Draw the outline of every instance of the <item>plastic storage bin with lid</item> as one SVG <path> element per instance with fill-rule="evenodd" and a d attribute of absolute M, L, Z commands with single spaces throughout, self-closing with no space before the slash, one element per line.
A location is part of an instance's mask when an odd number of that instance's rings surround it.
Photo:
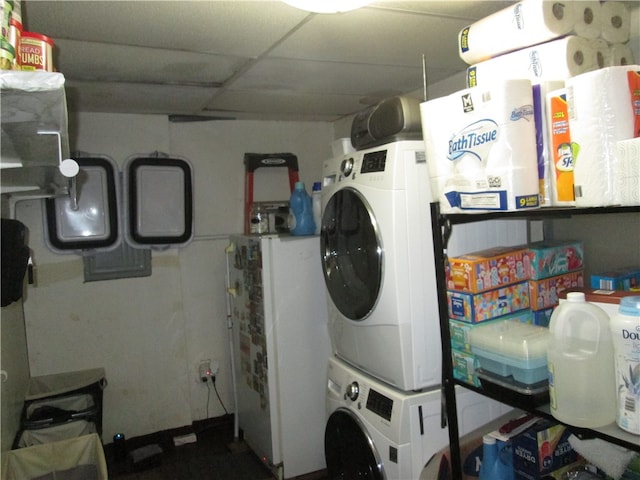
<path fill-rule="evenodd" d="M 547 378 L 547 350 L 549 339 L 548 328 L 522 323 L 517 320 L 503 320 L 481 325 L 470 331 L 469 340 L 473 353 L 477 356 L 482 369 L 504 377 L 512 376 L 515 381 L 525 384 L 533 384 L 543 381 Z"/>

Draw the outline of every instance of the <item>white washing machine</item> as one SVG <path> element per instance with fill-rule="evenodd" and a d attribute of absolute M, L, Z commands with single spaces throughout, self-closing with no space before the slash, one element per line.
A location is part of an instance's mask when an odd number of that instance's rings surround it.
<path fill-rule="evenodd" d="M 417 479 L 429 459 L 449 442 L 447 427 L 441 429 L 441 390 L 437 387 L 421 392 L 401 392 L 361 372 L 342 361 L 333 357 L 328 362 L 327 383 L 327 422 L 325 430 L 325 456 L 329 478 L 334 479 L 404 480 Z M 511 408 L 465 389 L 457 386 L 457 407 L 460 436 L 467 433 L 508 412 Z"/>
<path fill-rule="evenodd" d="M 441 354 L 434 258 L 429 204 L 432 200 L 423 141 L 399 141 L 377 147 L 350 153 L 325 161 L 323 166 L 321 251 L 325 281 L 328 293 L 329 327 L 333 351 L 339 357 L 373 376 L 402 390 L 416 390 L 441 384 Z"/>

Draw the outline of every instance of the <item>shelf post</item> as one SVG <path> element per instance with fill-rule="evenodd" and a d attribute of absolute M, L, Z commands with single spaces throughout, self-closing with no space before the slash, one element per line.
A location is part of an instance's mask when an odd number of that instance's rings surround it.
<path fill-rule="evenodd" d="M 447 245 L 451 231 L 451 224 L 440 215 L 439 204 L 435 202 L 430 204 L 436 279 L 442 350 L 442 428 L 448 425 L 450 454 L 452 473 L 452 479 L 457 480 L 462 479 L 462 466 L 459 442 L 459 435 L 455 387 L 453 376 L 452 351 L 448 318 L 448 307 L 446 293 L 445 263 L 447 256 Z"/>

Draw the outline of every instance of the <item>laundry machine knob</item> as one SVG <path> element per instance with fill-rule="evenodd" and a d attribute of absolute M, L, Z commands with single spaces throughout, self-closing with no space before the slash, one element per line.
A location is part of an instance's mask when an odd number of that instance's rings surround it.
<path fill-rule="evenodd" d="M 351 400 L 351 401 L 355 401 L 358 397 L 359 393 L 359 387 L 358 383 L 354 381 L 350 384 L 347 387 L 345 395 L 345 399 L 347 398 Z"/>
<path fill-rule="evenodd" d="M 352 173 L 354 161 L 353 158 L 345 158 L 341 163 L 341 168 L 340 166 L 341 171 L 345 177 L 348 177 Z"/>

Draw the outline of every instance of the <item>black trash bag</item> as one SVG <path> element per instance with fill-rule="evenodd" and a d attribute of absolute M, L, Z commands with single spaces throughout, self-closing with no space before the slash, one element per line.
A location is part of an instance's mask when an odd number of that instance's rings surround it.
<path fill-rule="evenodd" d="M 27 267 L 30 254 L 30 250 L 26 244 L 26 226 L 17 220 L 1 218 L 1 306 L 4 307 L 22 298 L 24 277 Z"/>

